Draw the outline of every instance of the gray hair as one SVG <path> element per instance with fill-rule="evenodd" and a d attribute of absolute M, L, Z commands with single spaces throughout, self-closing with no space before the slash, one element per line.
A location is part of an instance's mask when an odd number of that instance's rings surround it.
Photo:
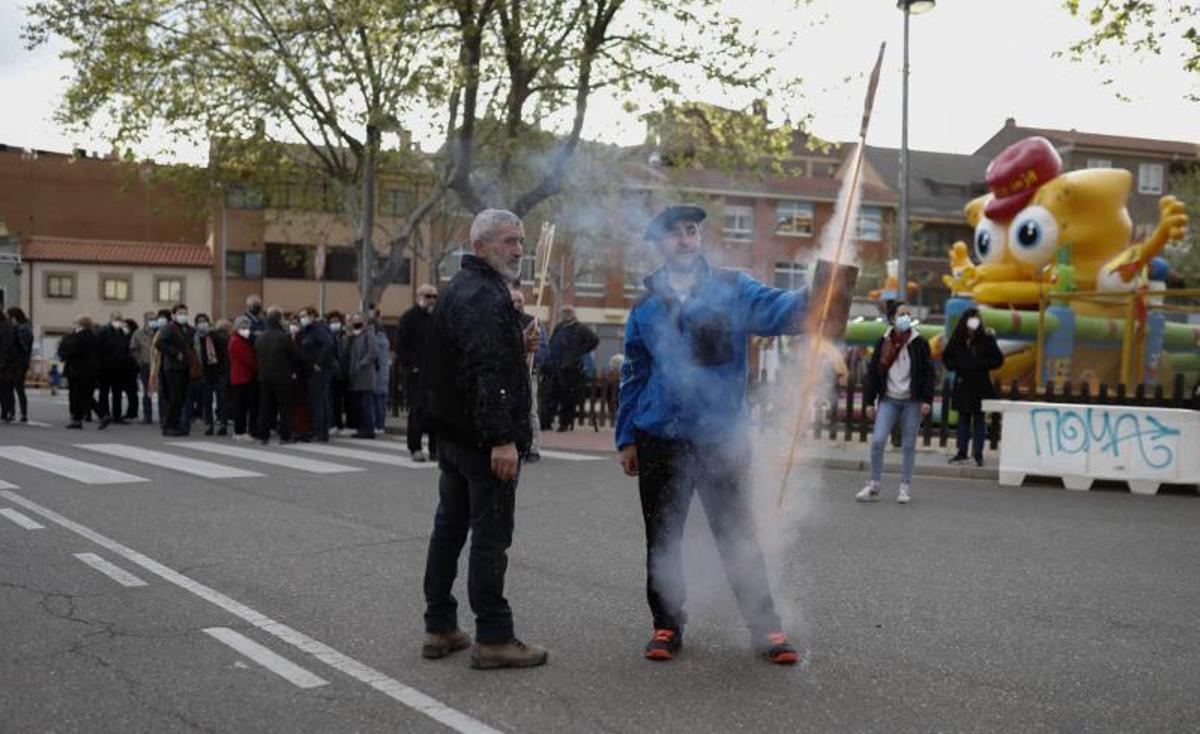
<path fill-rule="evenodd" d="M 250 319 L 244 315 L 240 315 L 235 318 L 233 325 L 235 329 L 250 328 Z"/>
<path fill-rule="evenodd" d="M 475 215 L 470 230 L 470 239 L 472 243 L 480 241 L 487 241 L 491 239 L 502 225 L 521 225 L 522 221 L 519 217 L 510 211 L 501 209 L 486 209 Z"/>

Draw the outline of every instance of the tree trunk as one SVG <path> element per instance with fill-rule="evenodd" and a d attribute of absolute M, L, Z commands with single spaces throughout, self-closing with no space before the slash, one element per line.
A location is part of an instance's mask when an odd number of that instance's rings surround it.
<path fill-rule="evenodd" d="M 376 156 L 381 140 L 381 131 L 375 124 L 368 123 L 363 159 L 361 163 L 362 173 L 362 212 L 359 241 L 361 249 L 360 256 L 360 308 L 365 315 L 374 304 L 372 289 L 371 268 L 374 260 L 373 233 L 374 225 L 375 203 Z M 383 284 L 378 295 L 382 296 Z"/>

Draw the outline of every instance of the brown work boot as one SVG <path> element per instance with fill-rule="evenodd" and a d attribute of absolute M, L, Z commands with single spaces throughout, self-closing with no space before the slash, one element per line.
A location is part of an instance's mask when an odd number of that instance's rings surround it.
<path fill-rule="evenodd" d="M 506 643 L 494 644 L 484 644 L 478 643 L 471 649 L 471 667 L 478 669 L 518 668 L 535 667 L 547 663 L 548 653 L 545 648 L 537 645 L 527 645 L 515 639 Z"/>
<path fill-rule="evenodd" d="M 425 659 L 440 659 L 450 654 L 470 647 L 472 638 L 460 628 L 448 633 L 428 633 L 420 652 Z"/>

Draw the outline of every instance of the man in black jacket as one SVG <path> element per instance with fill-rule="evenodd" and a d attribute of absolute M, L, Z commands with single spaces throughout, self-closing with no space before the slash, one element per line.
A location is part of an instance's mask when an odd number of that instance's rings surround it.
<path fill-rule="evenodd" d="M 503 593 L 508 549 L 512 541 L 516 484 L 522 455 L 530 443 L 530 394 L 526 358 L 534 331 L 523 332 L 505 283 L 519 276 L 525 234 L 520 219 L 506 210 L 485 210 L 476 216 L 470 229 L 474 255 L 463 255 L 461 270 L 448 286 L 435 313 L 425 368 L 431 416 L 439 437 L 439 502 L 429 547 L 424 583 L 426 639 L 421 653 L 428 658 L 439 658 L 470 645 L 470 637 L 457 627 L 457 603 L 452 593 L 459 555 L 470 530 L 471 540 L 468 568 L 468 595 L 476 620 L 476 642 L 471 654 L 473 668 L 531 667 L 546 663 L 546 649 L 521 643 L 514 634 L 511 608 Z"/>
<path fill-rule="evenodd" d="M 408 412 L 407 435 L 407 445 L 414 461 L 424 461 L 429 458 L 436 458 L 436 435 L 429 422 L 420 369 L 425 357 L 433 319 L 432 315 L 438 296 L 436 288 L 427 284 L 419 287 L 417 296 L 418 302 L 402 315 L 397 326 L 397 354 L 404 381 L 404 389 Z M 428 455 L 423 449 L 422 439 L 424 434 L 429 434 L 429 448 Z"/>
<path fill-rule="evenodd" d="M 573 306 L 567 305 L 560 310 L 560 319 L 550 338 L 547 357 L 541 367 L 543 377 L 542 384 L 545 396 L 541 412 L 542 427 L 547 429 L 556 414 L 559 418 L 558 431 L 565 431 L 573 428 L 576 412 L 586 380 L 582 359 L 599 345 L 599 339 L 592 330 L 578 321 Z"/>
<path fill-rule="evenodd" d="M 187 304 L 179 303 L 171 311 L 172 320 L 161 329 L 156 344 L 160 357 L 159 379 L 162 383 L 167 406 L 162 435 L 175 437 L 189 434 L 191 421 L 191 409 L 184 405 L 190 401 L 191 391 L 190 386 L 194 379 L 199 379 L 199 366 L 194 347 L 194 331 L 190 325 Z"/>
<path fill-rule="evenodd" d="M 70 429 L 81 429 L 84 416 L 93 409 L 100 417 L 98 429 L 105 429 L 110 422 L 107 407 L 94 401 L 94 387 L 99 371 L 99 361 L 97 339 L 91 319 L 86 316 L 80 316 L 75 321 L 72 333 L 62 338 L 58 348 L 58 355 L 65 363 L 65 374 L 68 380 L 70 420 L 66 427 Z"/>
<path fill-rule="evenodd" d="M 130 335 L 126 324 L 120 312 L 112 312 L 109 321 L 98 333 L 98 350 L 100 366 L 99 402 L 109 407 L 113 423 L 124 424 L 122 401 L 129 375 L 135 367 L 130 349 Z"/>
<path fill-rule="evenodd" d="M 265 329 L 259 333 L 254 343 L 260 383 L 259 438 L 263 444 L 268 444 L 273 423 L 277 430 L 281 443 L 292 443 L 292 399 L 294 378 L 303 372 L 303 361 L 300 349 L 282 322 L 282 310 L 272 305 L 267 314 Z"/>

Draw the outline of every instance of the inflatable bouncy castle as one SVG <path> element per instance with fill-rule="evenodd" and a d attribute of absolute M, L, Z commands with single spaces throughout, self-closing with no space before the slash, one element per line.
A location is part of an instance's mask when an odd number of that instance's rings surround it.
<path fill-rule="evenodd" d="M 1131 242 L 1132 225 L 1125 203 L 1132 184 L 1132 175 L 1124 169 L 1088 169 L 1063 173 L 1061 157 L 1047 139 L 1033 136 L 1015 143 L 998 155 L 988 166 L 986 177 L 990 193 L 967 204 L 964 216 L 975 230 L 972 244 L 957 243 L 950 253 L 952 274 L 945 278 L 952 294 L 945 307 L 946 324 L 921 328 L 933 342 L 936 353 L 968 306 L 979 306 L 985 325 L 994 330 L 1006 354 L 1006 362 L 993 376 L 1007 383 L 1015 379 L 1030 387 L 1064 383 L 1111 384 L 1168 383 L 1181 374 L 1190 386 L 1200 375 L 1200 326 L 1167 319 L 1167 313 L 1193 311 L 1197 308 L 1167 303 L 1172 296 L 1200 297 L 1200 289 L 1167 291 L 1168 263 L 1158 256 L 1167 243 L 1185 235 L 1188 220 L 1182 203 L 1170 195 L 1160 199 L 1158 226 L 1144 242 Z M 851 344 L 872 344 L 884 328 L 879 323 L 861 322 L 848 325 L 845 341 Z"/>

